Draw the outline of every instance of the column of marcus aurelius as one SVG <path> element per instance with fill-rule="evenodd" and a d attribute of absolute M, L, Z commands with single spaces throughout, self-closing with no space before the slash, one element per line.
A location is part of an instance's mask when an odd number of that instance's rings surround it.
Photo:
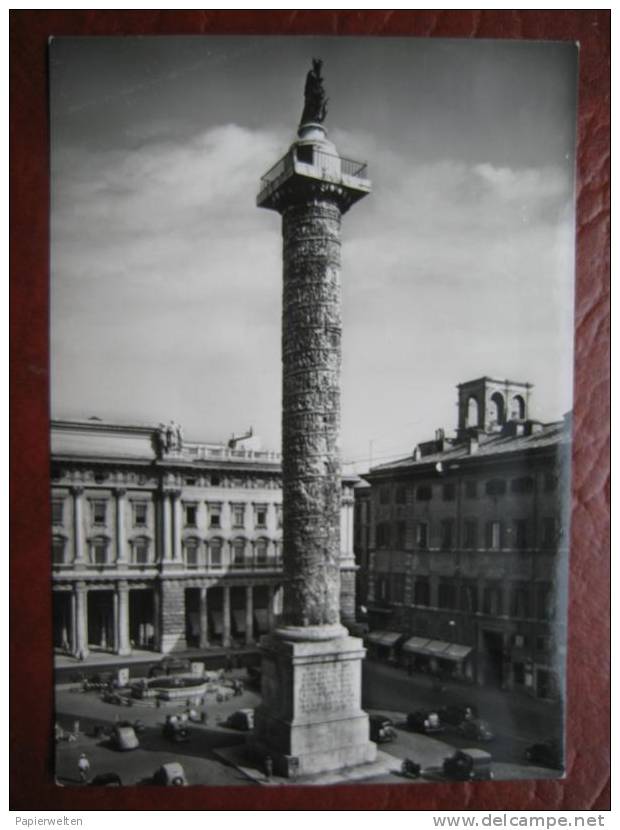
<path fill-rule="evenodd" d="M 275 772 L 285 776 L 312 774 L 373 762 L 377 748 L 369 740 L 367 715 L 361 710 L 361 664 L 364 654 L 361 641 L 350 636 L 340 621 L 340 507 L 341 491 L 339 447 L 341 338 L 340 237 L 342 214 L 372 189 L 363 165 L 340 157 L 322 125 L 326 112 L 320 61 L 315 61 L 306 81 L 305 104 L 297 139 L 283 158 L 263 177 L 257 204 L 282 214 L 283 253 L 283 316 L 282 345 L 283 387 L 283 547 L 285 578 L 283 613 L 275 633 L 263 639 L 262 704 L 256 711 L 252 746 L 257 753 L 271 756 Z"/>

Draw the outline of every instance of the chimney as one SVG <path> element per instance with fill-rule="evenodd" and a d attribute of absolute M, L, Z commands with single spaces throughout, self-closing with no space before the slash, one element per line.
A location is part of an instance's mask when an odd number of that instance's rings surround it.
<path fill-rule="evenodd" d="M 435 436 L 436 448 L 438 452 L 443 452 L 445 445 L 445 432 L 443 428 L 438 428 L 435 432 Z"/>

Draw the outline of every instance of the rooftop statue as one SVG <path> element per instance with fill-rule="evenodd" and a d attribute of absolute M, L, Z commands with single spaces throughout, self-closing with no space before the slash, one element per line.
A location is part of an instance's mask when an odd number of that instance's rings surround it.
<path fill-rule="evenodd" d="M 300 124 L 311 123 L 322 123 L 326 117 L 328 97 L 327 99 L 323 85 L 323 79 L 321 75 L 322 63 L 322 59 L 312 59 L 313 68 L 307 74 L 304 93 L 305 103 Z"/>

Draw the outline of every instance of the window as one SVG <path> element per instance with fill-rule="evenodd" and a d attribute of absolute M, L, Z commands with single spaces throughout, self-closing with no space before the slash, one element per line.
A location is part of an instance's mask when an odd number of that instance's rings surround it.
<path fill-rule="evenodd" d="M 444 609 L 453 609 L 456 604 L 456 594 L 455 587 L 453 583 L 442 580 L 439 585 L 438 592 L 438 607 Z"/>
<path fill-rule="evenodd" d="M 542 539 L 542 546 L 545 548 L 551 548 L 555 547 L 557 540 L 557 523 L 555 517 L 545 517 L 543 519 L 542 532 L 543 530 Z"/>
<path fill-rule="evenodd" d="M 416 493 L 416 499 L 419 501 L 428 501 L 432 499 L 432 488 L 427 485 L 422 485 L 417 488 Z"/>
<path fill-rule="evenodd" d="M 548 652 L 550 647 L 550 638 L 547 636 L 536 636 L 536 651 L 541 652 Z"/>
<path fill-rule="evenodd" d="M 525 682 L 525 667 L 523 662 L 513 662 L 513 673 L 514 683 L 518 685 L 523 685 Z"/>
<path fill-rule="evenodd" d="M 519 634 L 515 634 L 513 640 L 513 644 L 515 648 L 519 648 L 523 649 L 528 647 L 528 639 L 525 635 Z"/>
<path fill-rule="evenodd" d="M 54 536 L 52 540 L 52 564 L 64 564 L 65 560 L 65 539 L 60 536 Z"/>
<path fill-rule="evenodd" d="M 133 562 L 136 564 L 147 564 L 149 560 L 149 540 L 145 538 L 138 538 L 133 541 L 132 547 L 133 549 Z"/>
<path fill-rule="evenodd" d="M 416 546 L 421 549 L 428 549 L 428 522 L 418 522 L 416 525 Z"/>
<path fill-rule="evenodd" d="M 415 580 L 414 589 L 414 604 L 421 606 L 430 606 L 430 586 L 427 578 L 419 578 Z"/>
<path fill-rule="evenodd" d="M 503 396 L 499 392 L 495 392 L 490 399 L 490 412 L 489 410 L 491 424 L 495 424 L 500 425 L 504 423 L 505 419 L 505 405 Z"/>
<path fill-rule="evenodd" d="M 214 486 L 219 486 L 221 482 L 221 479 L 220 475 L 216 474 L 212 474 L 211 477 L 211 485 Z"/>
<path fill-rule="evenodd" d="M 391 533 L 391 528 L 389 522 L 378 522 L 376 529 L 376 546 L 379 548 L 385 548 L 390 547 Z"/>
<path fill-rule="evenodd" d="M 489 585 L 485 587 L 483 597 L 483 612 L 488 615 L 498 616 L 502 614 L 502 589 L 498 586 Z"/>
<path fill-rule="evenodd" d="M 94 479 L 96 483 L 102 483 L 106 480 L 107 476 L 108 475 L 104 472 L 100 471 L 94 473 Z"/>
<path fill-rule="evenodd" d="M 184 481 L 186 486 L 195 486 L 197 483 L 197 479 L 194 477 L 185 477 Z"/>
<path fill-rule="evenodd" d="M 490 550 L 499 550 L 502 546 L 502 542 L 501 523 L 497 521 L 490 522 L 487 522 L 486 529 L 486 548 Z"/>
<path fill-rule="evenodd" d="M 551 586 L 547 584 L 542 584 L 538 586 L 537 597 L 537 618 L 543 620 L 548 620 L 552 618 L 553 614 L 553 596 Z"/>
<path fill-rule="evenodd" d="M 477 481 L 473 480 L 467 480 L 465 483 L 465 494 L 466 498 L 471 499 L 477 498 L 478 494 L 477 489 Z"/>
<path fill-rule="evenodd" d="M 454 501 L 456 492 L 456 487 L 454 483 L 447 483 L 443 485 L 443 501 Z"/>
<path fill-rule="evenodd" d="M 222 541 L 219 539 L 212 539 L 209 543 L 210 565 L 212 569 L 220 569 L 222 566 Z"/>
<path fill-rule="evenodd" d="M 107 503 L 103 500 L 93 500 L 91 503 L 92 524 L 97 525 L 106 525 L 106 513 Z"/>
<path fill-rule="evenodd" d="M 523 519 L 518 519 L 513 522 L 514 547 L 521 550 L 527 548 L 527 521 Z"/>
<path fill-rule="evenodd" d="M 313 163 L 313 151 L 314 149 L 312 145 L 299 145 L 296 150 L 297 154 L 297 158 L 299 162 L 312 165 Z"/>
<path fill-rule="evenodd" d="M 474 584 L 464 584 L 461 588 L 461 610 L 467 613 L 477 613 L 478 607 L 478 597 L 477 586 Z"/>
<path fill-rule="evenodd" d="M 553 473 L 545 473 L 544 478 L 544 488 L 545 492 L 550 492 L 554 491 L 557 487 L 558 481 L 558 477 Z"/>
<path fill-rule="evenodd" d="M 133 523 L 134 527 L 147 527 L 147 512 L 148 506 L 146 502 L 136 502 L 132 504 L 133 512 Z"/>
<path fill-rule="evenodd" d="M 529 618 L 530 614 L 529 591 L 528 587 L 524 585 L 519 585 L 514 587 L 512 597 L 512 616 L 519 618 Z"/>
<path fill-rule="evenodd" d="M 476 520 L 469 519 L 464 521 L 464 536 L 463 545 L 465 549 L 475 549 L 477 546 L 477 524 Z"/>
<path fill-rule="evenodd" d="M 405 485 L 397 485 L 395 491 L 395 502 L 398 504 L 406 504 L 407 498 L 407 491 Z"/>
<path fill-rule="evenodd" d="M 404 549 L 406 545 L 406 521 L 398 521 L 396 524 L 396 549 Z"/>
<path fill-rule="evenodd" d="M 495 497 L 504 495 L 506 491 L 506 481 L 503 479 L 493 479 L 486 482 L 486 494 Z"/>
<path fill-rule="evenodd" d="M 441 547 L 443 550 L 447 550 L 451 549 L 453 545 L 454 529 L 454 521 L 451 519 L 441 521 Z"/>
<path fill-rule="evenodd" d="M 212 503 L 208 505 L 209 517 L 209 526 L 212 528 L 221 528 L 221 505 L 218 503 Z"/>
<path fill-rule="evenodd" d="M 382 484 L 379 489 L 379 498 L 380 504 L 385 505 L 390 504 L 390 487 L 386 484 Z"/>
<path fill-rule="evenodd" d="M 52 521 L 53 525 L 58 526 L 62 526 L 64 522 L 64 501 L 61 499 L 52 499 Z"/>
<path fill-rule="evenodd" d="M 232 514 L 232 528 L 243 528 L 245 524 L 245 505 L 242 503 L 236 503 L 231 506 Z"/>
<path fill-rule="evenodd" d="M 471 427 L 475 427 L 479 426 L 480 417 L 478 400 L 474 397 L 470 396 L 467 402 L 466 422 L 466 426 Z"/>
<path fill-rule="evenodd" d="M 94 564 L 101 565 L 107 563 L 108 540 L 104 538 L 96 538 L 91 543 L 91 560 Z"/>
<path fill-rule="evenodd" d="M 232 543 L 232 567 L 237 569 L 245 567 L 245 559 L 246 541 L 242 538 L 237 538 Z"/>
<path fill-rule="evenodd" d="M 283 509 L 281 504 L 275 504 L 276 516 L 276 523 L 277 529 L 282 529 L 283 525 Z"/>
<path fill-rule="evenodd" d="M 532 493 L 534 489 L 534 479 L 529 476 L 511 479 L 511 493 L 522 494 Z"/>
<path fill-rule="evenodd" d="M 267 528 L 267 505 L 254 505 L 255 528 Z"/>
<path fill-rule="evenodd" d="M 396 603 L 404 603 L 405 581 L 406 581 L 404 573 L 391 573 L 390 592 L 390 600 Z"/>
<path fill-rule="evenodd" d="M 184 504 L 184 522 L 186 527 L 197 527 L 197 504 Z M 219 527 L 219 523 L 217 526 Z"/>
<path fill-rule="evenodd" d="M 194 538 L 189 538 L 184 540 L 183 547 L 184 545 L 184 555 L 186 566 L 189 568 L 199 568 L 199 540 Z"/>
<path fill-rule="evenodd" d="M 268 544 L 267 540 L 263 539 L 259 539 L 255 544 L 255 563 L 258 568 L 262 567 L 266 567 L 268 558 Z"/>

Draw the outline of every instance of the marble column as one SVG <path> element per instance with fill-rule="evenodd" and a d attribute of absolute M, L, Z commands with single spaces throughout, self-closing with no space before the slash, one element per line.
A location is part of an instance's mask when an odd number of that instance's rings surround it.
<path fill-rule="evenodd" d="M 169 492 L 165 491 L 161 493 L 162 513 L 162 559 L 164 563 L 169 563 L 172 559 L 172 521 L 170 497 Z"/>
<path fill-rule="evenodd" d="M 117 631 L 115 647 L 118 655 L 127 655 L 131 653 L 129 630 L 129 588 L 126 582 L 122 581 L 117 584 L 117 591 L 115 595 L 117 602 Z"/>
<path fill-rule="evenodd" d="M 70 598 L 70 620 L 71 624 L 70 639 L 70 651 L 73 655 L 77 654 L 77 620 L 76 597 L 75 592 L 72 592 Z"/>
<path fill-rule="evenodd" d="M 76 655 L 79 657 L 87 657 L 89 653 L 88 644 L 88 629 L 87 590 L 84 583 L 76 583 L 75 588 L 76 628 L 75 642 L 76 644 Z"/>
<path fill-rule="evenodd" d="M 231 647 L 231 614 L 230 591 L 230 587 L 226 585 L 222 587 L 223 596 L 222 594 L 222 645 L 225 647 Z"/>
<path fill-rule="evenodd" d="M 126 533 L 125 527 L 126 491 L 124 488 L 115 488 L 116 506 L 116 561 L 118 565 L 123 565 L 127 564 Z"/>
<path fill-rule="evenodd" d="M 253 588 L 251 584 L 246 587 L 245 625 L 245 641 L 248 646 L 254 642 L 253 619 Z"/>
<path fill-rule="evenodd" d="M 180 491 L 174 491 L 171 493 L 172 511 L 172 561 L 176 564 L 182 564 L 182 548 L 181 544 L 182 538 L 182 507 L 180 497 Z"/>
<path fill-rule="evenodd" d="M 154 632 L 153 636 L 154 642 L 154 647 L 158 650 L 162 651 L 161 628 L 161 602 L 160 587 L 156 584 L 153 588 L 152 597 L 153 595 L 153 624 Z"/>
<path fill-rule="evenodd" d="M 83 494 L 84 488 L 80 486 L 75 486 L 70 489 L 73 497 L 73 522 L 74 544 L 74 564 L 81 565 L 85 563 L 84 527 L 83 504 Z"/>
<path fill-rule="evenodd" d="M 361 662 L 364 652 L 361 640 L 350 637 L 340 621 L 340 523 L 341 489 L 339 441 L 340 417 L 341 319 L 340 250 L 341 217 L 354 202 L 371 192 L 363 164 L 345 175 L 345 165 L 322 125 L 310 119 L 299 125 L 298 138 L 280 163 L 278 176 L 270 181 L 271 170 L 263 179 L 257 205 L 277 211 L 282 217 L 283 255 L 282 374 L 282 455 L 284 590 L 283 615 L 273 635 L 263 639 L 262 704 L 255 710 L 254 752 L 271 755 L 276 773 L 284 776 L 312 774 L 370 762 L 376 758 L 376 746 L 369 741 L 368 717 L 361 708 Z M 308 77 L 307 88 L 317 70 L 316 63 Z M 304 119 L 313 107 L 307 98 Z"/>
<path fill-rule="evenodd" d="M 208 587 L 200 587 L 200 594 L 199 621 L 199 648 L 206 648 L 209 646 L 208 625 Z"/>
<path fill-rule="evenodd" d="M 275 591 L 273 585 L 268 585 L 268 602 L 267 606 L 268 618 L 268 631 L 273 632 L 275 625 Z"/>

